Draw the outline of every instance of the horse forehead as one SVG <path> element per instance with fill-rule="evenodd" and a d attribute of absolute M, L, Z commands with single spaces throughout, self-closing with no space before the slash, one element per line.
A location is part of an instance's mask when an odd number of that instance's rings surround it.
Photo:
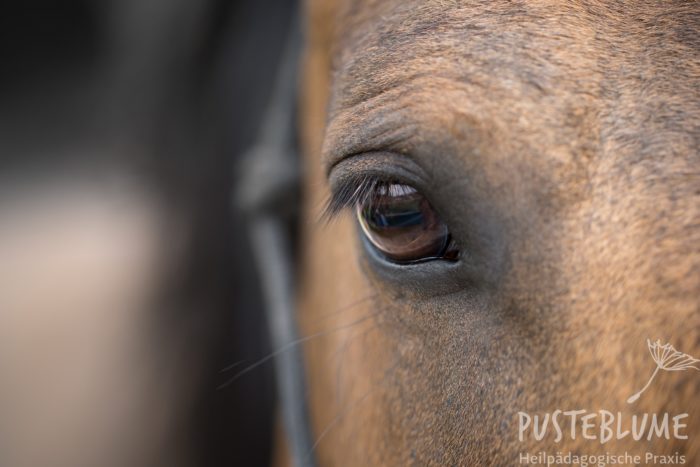
<path fill-rule="evenodd" d="M 537 0 L 516 2 L 503 0 L 338 0 L 335 10 L 335 29 L 343 36 L 349 36 L 354 30 L 364 36 L 371 32 L 381 30 L 383 25 L 390 26 L 395 33 L 408 32 L 433 31 L 444 26 L 475 22 L 497 29 L 514 21 L 528 28 L 535 27 L 548 19 L 571 19 L 572 23 L 548 24 L 558 30 L 576 33 L 571 27 L 586 21 L 595 21 L 598 32 L 608 29 L 612 34 L 639 33 L 641 28 L 658 38 L 659 29 L 670 28 L 684 40 L 693 40 L 697 32 L 693 28 L 698 26 L 697 14 L 700 10 L 696 2 L 676 1 L 626 2 L 572 1 L 566 2 Z M 324 0 L 314 0 L 318 3 Z"/>
<path fill-rule="evenodd" d="M 336 88 L 347 94 L 371 94 L 373 86 L 386 87 L 393 81 L 404 80 L 411 75 L 444 71 L 448 67 L 467 73 L 515 70 L 537 88 L 560 88 L 568 86 L 579 88 L 600 78 L 595 72 L 603 73 L 618 68 L 632 74 L 642 69 L 647 75 L 670 81 L 689 78 L 675 72 L 680 57 L 698 68 L 700 48 L 700 2 L 666 2 L 607 6 L 598 2 L 558 2 L 446 1 L 347 0 L 341 8 L 337 20 L 335 43 L 334 72 Z M 551 82 L 536 82 L 551 76 L 561 78 L 565 73 L 567 78 Z"/>
<path fill-rule="evenodd" d="M 580 127 L 580 112 L 584 112 L 592 132 L 588 138 L 607 144 L 606 151 L 621 160 L 629 159 L 624 154 L 654 155 L 672 152 L 695 160 L 698 154 L 693 141 L 700 112 L 700 102 L 697 91 L 700 80 L 700 2 L 653 2 L 607 5 L 602 2 L 472 2 L 437 0 L 420 1 L 370 0 L 348 0 L 338 14 L 334 48 L 333 83 L 329 118 L 332 123 L 335 116 L 388 91 L 410 88 L 401 98 L 410 105 L 414 93 L 439 93 L 446 78 L 466 91 L 460 104 L 469 105 L 474 113 L 484 115 L 478 103 L 500 105 L 489 110 L 493 118 L 526 115 L 546 121 L 549 128 Z"/>
<path fill-rule="evenodd" d="M 567 84 L 577 87 L 576 92 L 594 93 L 592 87 L 596 80 L 596 54 L 592 52 L 591 37 L 596 33 L 585 23 L 561 25 L 574 22 L 560 8 L 558 15 L 510 6 L 499 2 L 469 4 L 443 1 L 411 2 L 376 2 L 367 0 L 349 3 L 339 18 L 333 67 L 334 82 L 332 110 L 346 108 L 396 87 L 406 87 L 417 79 L 428 85 L 431 78 L 469 84 L 494 90 L 502 83 L 501 90 L 512 91 L 501 96 L 522 98 L 522 93 L 565 88 Z M 567 74 L 567 80 L 550 81 Z"/>

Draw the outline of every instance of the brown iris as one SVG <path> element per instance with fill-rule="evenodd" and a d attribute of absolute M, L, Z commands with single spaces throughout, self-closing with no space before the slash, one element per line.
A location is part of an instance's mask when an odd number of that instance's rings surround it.
<path fill-rule="evenodd" d="M 389 259 L 398 262 L 412 262 L 436 258 L 456 259 L 457 251 L 451 239 L 450 232 L 425 197 L 414 188 L 405 184 L 393 183 L 382 183 L 375 186 L 372 193 L 362 202 L 357 204 L 357 215 L 364 234 L 374 247 Z"/>

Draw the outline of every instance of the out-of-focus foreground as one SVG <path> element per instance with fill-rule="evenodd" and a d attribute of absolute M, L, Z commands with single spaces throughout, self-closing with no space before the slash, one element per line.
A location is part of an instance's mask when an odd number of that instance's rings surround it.
<path fill-rule="evenodd" d="M 223 390 L 216 388 L 230 376 L 221 369 L 238 362 L 251 362 L 269 352 L 257 284 L 240 213 L 230 207 L 239 156 L 254 137 L 274 76 L 291 10 L 289 2 L 261 1 L 112 0 L 103 2 L 77 1 L 69 2 L 10 2 L 0 9 L 0 157 L 0 466 L 18 467 L 266 465 L 269 461 L 275 407 L 271 370 L 263 367 Z"/>

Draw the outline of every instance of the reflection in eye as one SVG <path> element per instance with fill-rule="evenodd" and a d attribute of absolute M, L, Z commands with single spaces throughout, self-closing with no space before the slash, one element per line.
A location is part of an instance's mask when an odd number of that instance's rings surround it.
<path fill-rule="evenodd" d="M 443 259 L 456 260 L 458 253 L 446 224 L 443 223 L 426 198 L 411 186 L 397 183 L 377 183 L 372 187 L 372 192 L 357 204 L 357 216 L 363 232 L 372 245 L 390 260 L 403 263 L 434 259 Z"/>

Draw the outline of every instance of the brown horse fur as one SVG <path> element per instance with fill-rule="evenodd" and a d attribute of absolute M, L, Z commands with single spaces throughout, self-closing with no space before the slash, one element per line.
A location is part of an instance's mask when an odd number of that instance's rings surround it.
<path fill-rule="evenodd" d="M 700 3 L 691 1 L 604 2 L 550 2 L 367 0 L 308 1 L 309 39 L 302 104 L 307 175 L 300 321 L 304 334 L 325 333 L 305 344 L 316 457 L 322 465 L 517 465 L 520 453 L 614 453 L 683 455 L 687 465 L 700 465 L 700 375 L 697 371 L 661 372 L 636 404 L 625 400 L 642 387 L 655 367 L 646 347 L 646 338 L 668 341 L 683 352 L 700 358 Z M 458 265 L 391 266 L 372 258 L 362 245 L 351 214 L 325 225 L 317 221 L 322 203 L 341 174 L 374 170 L 388 172 L 407 165 L 421 174 L 420 188 L 450 227 L 463 252 Z M 588 440 L 518 440 L 518 412 L 541 414 L 558 409 L 620 412 L 622 417 L 646 413 L 686 414 L 688 440 L 612 441 L 606 444 Z"/>

